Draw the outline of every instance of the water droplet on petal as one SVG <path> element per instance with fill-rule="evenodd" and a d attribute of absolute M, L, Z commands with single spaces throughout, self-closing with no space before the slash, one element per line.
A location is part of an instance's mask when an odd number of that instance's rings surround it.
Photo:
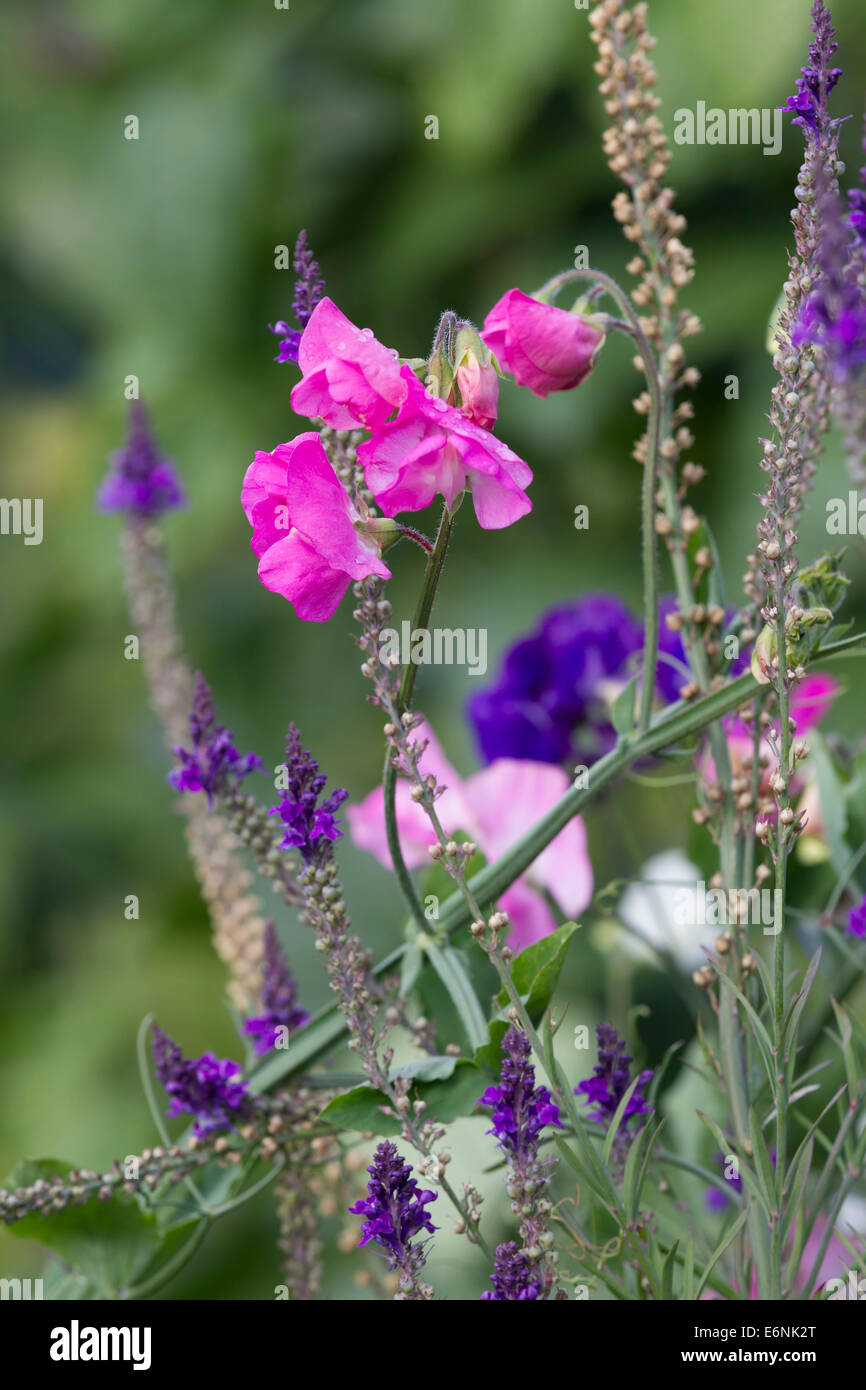
<path fill-rule="evenodd" d="M 346 343 L 343 341 L 341 341 L 336 343 L 335 347 L 337 352 L 344 352 L 346 349 Z"/>

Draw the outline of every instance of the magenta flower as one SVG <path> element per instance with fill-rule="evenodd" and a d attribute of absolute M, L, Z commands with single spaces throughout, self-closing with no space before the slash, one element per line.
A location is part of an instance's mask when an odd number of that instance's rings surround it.
<path fill-rule="evenodd" d="M 296 414 L 313 419 L 320 418 L 335 429 L 369 428 L 382 423 L 401 405 L 406 393 L 397 352 L 383 346 L 369 329 L 359 329 L 344 315 L 330 298 L 324 297 L 315 307 L 301 337 L 297 357 L 304 378 L 291 391 L 291 405 Z"/>
<path fill-rule="evenodd" d="M 358 447 L 357 458 L 364 468 L 366 481 L 385 514 L 425 509 L 440 492 L 450 508 L 462 490 L 471 489 L 476 515 L 483 529 L 497 529 L 508 526 L 530 511 L 531 504 L 523 489 L 532 481 L 532 472 L 526 463 L 462 412 L 427 392 L 408 366 L 401 369 L 407 393 L 396 420 L 374 428 L 371 438 Z"/>
<path fill-rule="evenodd" d="M 390 572 L 381 560 L 377 543 L 357 529 L 360 517 L 331 466 L 317 432 L 305 432 L 270 453 L 259 451 L 246 473 L 241 496 L 242 505 L 253 530 L 250 546 L 259 558 L 258 574 L 264 586 L 291 601 L 302 620 L 320 622 L 332 617 L 351 582 L 372 575 L 390 578 Z"/>
<path fill-rule="evenodd" d="M 450 765 L 428 725 L 418 729 L 418 738 L 429 742 L 419 762 L 423 775 L 433 774 L 446 789 L 436 803 L 437 813 L 447 835 L 461 830 L 472 838 L 490 861 L 501 856 L 555 803 L 568 787 L 568 777 L 561 769 L 550 764 L 503 758 L 463 781 Z M 566 915 L 575 916 L 589 904 L 593 889 L 593 876 L 583 821 L 577 816 L 553 839 L 528 871 L 498 899 L 511 920 L 509 943 L 517 951 L 555 930 L 556 920 L 543 894 L 548 891 Z M 401 780 L 396 787 L 395 809 L 403 856 L 409 869 L 430 863 L 428 849 L 437 839 L 424 809 L 411 798 L 409 782 Z M 372 854 L 387 868 L 391 867 L 385 828 L 383 789 L 376 787 L 362 803 L 346 808 L 352 841 Z"/>
<path fill-rule="evenodd" d="M 480 335 L 502 366 L 513 375 L 517 384 L 526 386 L 541 398 L 553 391 L 571 389 L 581 383 L 593 368 L 596 355 L 604 339 L 604 333 L 599 326 L 574 314 L 544 303 L 515 288 L 510 290 L 495 304 L 486 318 Z"/>

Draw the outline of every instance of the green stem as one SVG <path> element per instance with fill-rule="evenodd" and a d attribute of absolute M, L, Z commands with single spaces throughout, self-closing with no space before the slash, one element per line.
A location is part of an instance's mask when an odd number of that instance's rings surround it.
<path fill-rule="evenodd" d="M 658 569 L 655 524 L 655 497 L 661 428 L 662 396 L 657 362 L 630 298 L 617 282 L 602 272 L 590 269 L 572 269 L 547 282 L 540 294 L 554 295 L 565 283 L 589 279 L 602 288 L 618 305 L 625 321 L 614 325 L 634 338 L 642 359 L 650 402 L 647 425 L 647 447 L 643 473 L 641 511 L 644 618 L 643 682 L 641 686 L 638 729 L 642 734 L 649 728 L 652 713 L 658 652 Z"/>
<path fill-rule="evenodd" d="M 210 1228 L 210 1219 L 204 1216 L 197 1224 L 190 1238 L 173 1257 L 164 1264 L 151 1278 L 129 1288 L 125 1294 L 128 1299 L 140 1300 L 149 1298 L 178 1274 L 191 1260 L 201 1245 Z"/>
<path fill-rule="evenodd" d="M 779 669 L 778 692 L 780 740 L 779 745 L 779 768 L 785 784 L 784 792 L 778 803 L 777 833 L 775 862 L 776 916 L 776 933 L 774 947 L 773 1047 L 774 1055 L 775 1100 L 777 1217 L 772 1234 L 772 1298 L 779 1299 L 782 1294 L 782 1258 L 781 1233 L 786 1165 L 787 1072 L 782 1053 L 785 1011 L 785 974 L 784 921 L 787 884 L 788 832 L 781 819 L 781 812 L 789 806 L 790 762 L 789 692 L 788 688 L 784 593 L 780 581 L 776 594 Z"/>
<path fill-rule="evenodd" d="M 387 844 L 399 885 L 414 919 L 422 930 L 426 930 L 428 925 L 417 889 L 403 857 L 396 817 L 396 791 L 397 773 L 392 761 L 393 754 L 390 744 L 386 749 L 383 777 L 384 804 Z M 428 557 L 412 624 L 413 631 L 425 629 L 429 620 L 453 527 L 453 514 L 444 506 L 435 543 Z M 399 719 L 411 703 L 418 667 L 411 658 L 403 669 L 396 704 L 396 714 Z"/>

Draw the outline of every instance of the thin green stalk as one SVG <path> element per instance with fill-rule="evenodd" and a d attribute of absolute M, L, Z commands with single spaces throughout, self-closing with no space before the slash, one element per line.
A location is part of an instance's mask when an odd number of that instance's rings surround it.
<path fill-rule="evenodd" d="M 403 857 L 396 817 L 396 789 L 397 773 L 392 761 L 393 754 L 390 746 L 386 749 L 383 778 L 386 835 L 390 855 L 400 888 L 415 921 L 422 930 L 426 930 L 428 925 L 417 889 Z M 422 585 L 413 618 L 412 631 L 425 629 L 429 620 L 453 527 L 453 514 L 444 506 L 435 544 L 427 559 Z M 411 702 L 418 668 L 411 658 L 403 670 L 397 696 L 396 713 L 398 718 L 407 710 Z"/>
<path fill-rule="evenodd" d="M 784 1187 L 787 1165 L 786 1145 L 787 1073 L 783 1057 L 783 1041 L 785 1010 L 785 967 L 784 924 L 787 884 L 788 832 L 781 819 L 781 811 L 789 806 L 790 762 L 789 693 L 788 688 L 784 593 L 780 582 L 775 597 L 778 620 L 778 650 L 779 672 L 778 695 L 780 735 L 779 753 L 780 775 L 784 778 L 785 790 L 779 805 L 775 862 L 776 916 L 776 934 L 774 944 L 774 986 L 773 1013 L 775 1130 L 776 1154 L 777 1217 L 772 1234 L 772 1298 L 779 1299 L 782 1294 L 782 1268 L 783 1254 L 781 1238 Z"/>
<path fill-rule="evenodd" d="M 125 1295 L 127 1299 L 141 1300 L 149 1298 L 178 1274 L 191 1260 L 203 1242 L 210 1228 L 210 1218 L 205 1216 L 200 1219 L 189 1239 L 151 1278 L 129 1288 Z"/>
<path fill-rule="evenodd" d="M 643 677 L 637 726 L 640 733 L 645 733 L 649 727 L 652 713 L 658 652 L 658 567 L 655 525 L 655 497 L 661 429 L 662 398 L 657 361 L 629 296 L 610 276 L 592 269 L 575 269 L 567 271 L 547 282 L 540 293 L 554 295 L 562 285 L 578 280 L 591 280 L 603 289 L 618 305 L 625 321 L 614 325 L 634 338 L 642 359 L 650 402 L 647 423 L 647 447 L 642 480 L 641 510 L 644 624 Z"/>

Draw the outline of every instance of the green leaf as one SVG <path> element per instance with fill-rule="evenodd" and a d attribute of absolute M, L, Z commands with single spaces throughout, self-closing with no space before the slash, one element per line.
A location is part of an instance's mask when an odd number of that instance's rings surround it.
<path fill-rule="evenodd" d="M 776 1196 L 774 1172 L 761 1127 L 754 1107 L 749 1107 L 749 1129 L 757 1180 L 763 1196 L 765 1204 L 771 1213 L 775 1212 L 778 1204 Z"/>
<path fill-rule="evenodd" d="M 839 1029 L 841 1047 L 844 1059 L 850 1104 L 856 1106 L 858 1095 L 858 1079 L 857 1066 L 852 1041 L 853 1031 L 852 1022 L 842 1006 L 831 995 L 830 1000 Z"/>
<path fill-rule="evenodd" d="M 679 1244 L 678 1239 L 670 1249 L 664 1260 L 661 1275 L 661 1301 L 671 1301 L 673 1297 L 673 1279 L 677 1258 L 677 1252 Z"/>
<path fill-rule="evenodd" d="M 35 1211 L 11 1225 L 8 1233 L 17 1238 L 38 1240 L 83 1276 L 101 1299 L 118 1298 L 135 1279 L 136 1275 L 150 1263 L 160 1244 L 160 1234 L 154 1214 L 143 1210 L 136 1199 L 117 1190 L 109 1202 L 100 1202 L 95 1194 L 81 1206 L 73 1205 L 46 1217 Z M 4 1185 L 12 1189 L 56 1177 L 65 1178 L 73 1170 L 71 1165 L 54 1159 L 23 1160 L 15 1167 Z"/>
<path fill-rule="evenodd" d="M 664 1116 L 653 1130 L 649 1125 L 640 1134 L 629 1150 L 629 1161 L 634 1151 L 640 1159 L 640 1168 L 636 1178 L 630 1176 L 627 1162 L 623 1185 L 630 1220 L 636 1221 L 643 1188 L 645 1183 L 654 1146 L 666 1122 Z"/>
<path fill-rule="evenodd" d="M 421 947 L 417 941 L 412 941 L 407 944 L 401 963 L 399 997 L 405 998 L 409 995 L 419 976 L 424 964 L 424 954 Z"/>
<path fill-rule="evenodd" d="M 377 1135 L 388 1137 L 399 1135 L 401 1131 L 400 1121 L 394 1116 L 382 1114 L 381 1106 L 390 1104 L 382 1091 L 365 1084 L 333 1098 L 320 1113 L 320 1119 L 342 1130 L 369 1131 Z"/>
<path fill-rule="evenodd" d="M 683 1265 L 683 1282 L 682 1297 L 684 1301 L 694 1301 L 694 1271 L 695 1249 L 693 1236 L 690 1231 L 687 1235 Z"/>
<path fill-rule="evenodd" d="M 457 1064 L 457 1058 L 448 1055 L 427 1057 L 393 1068 L 388 1077 L 392 1080 L 399 1078 L 414 1079 L 421 1081 L 445 1080 L 452 1075 Z"/>
<path fill-rule="evenodd" d="M 850 852 L 846 843 L 847 819 L 847 810 L 844 785 L 836 770 L 824 739 L 817 729 L 811 729 L 808 738 L 812 767 L 816 778 L 826 841 L 830 849 L 833 866 L 839 875 L 847 870 L 850 859 Z"/>
<path fill-rule="evenodd" d="M 805 1189 L 811 1170 L 814 1148 L 814 1137 L 810 1137 L 803 1147 L 793 1172 L 793 1180 L 789 1174 L 786 1184 L 790 1183 L 790 1190 L 787 1196 L 781 1229 L 781 1240 L 785 1241 L 793 1222 L 804 1203 Z M 793 1268 L 799 1268 L 799 1258 Z"/>
<path fill-rule="evenodd" d="M 474 1056 L 475 1064 L 498 1077 L 500 1072 L 503 1057 L 502 1048 L 502 1040 L 507 1029 L 508 1025 L 504 1020 L 496 1018 L 488 1024 L 488 1040 L 483 1047 L 477 1049 Z"/>
<path fill-rule="evenodd" d="M 446 1124 L 471 1113 L 484 1087 L 484 1076 L 476 1065 L 468 1059 L 435 1058 L 426 1060 L 437 1063 L 454 1063 L 450 1074 L 442 1079 L 428 1079 L 411 1088 L 409 1097 L 425 1101 L 424 1119 L 434 1119 Z M 393 1115 L 383 1114 L 381 1107 L 390 1105 L 387 1096 L 375 1087 L 365 1085 L 357 1087 L 331 1100 L 321 1112 L 320 1119 L 342 1130 L 367 1131 L 386 1137 L 398 1136 L 402 1130 L 399 1119 Z"/>
<path fill-rule="evenodd" d="M 740 1214 L 735 1222 L 723 1235 L 720 1241 L 703 1270 L 694 1296 L 695 1300 L 699 1300 L 715 1266 L 739 1233 L 748 1218 L 748 1208 L 745 1208 Z"/>
<path fill-rule="evenodd" d="M 425 951 L 439 978 L 446 989 L 466 1031 L 467 1037 L 473 1050 L 483 1046 L 487 1040 L 487 1020 L 479 1002 L 467 969 L 460 953 L 454 947 L 448 946 L 441 949 L 430 941 L 425 944 Z"/>
<path fill-rule="evenodd" d="M 612 1148 L 624 1118 L 627 1107 L 636 1089 L 641 1084 L 642 1076 L 639 1072 L 633 1079 L 623 1095 L 611 1120 L 603 1145 L 601 1159 L 604 1166 L 608 1165 Z"/>
<path fill-rule="evenodd" d="M 550 1004 L 572 938 L 580 925 L 570 920 L 547 936 L 525 948 L 511 963 L 512 980 L 534 1025 L 539 1021 Z M 503 1009 L 508 1006 L 508 993 L 503 989 L 497 997 L 497 1002 Z"/>
<path fill-rule="evenodd" d="M 635 726 L 635 708 L 638 676 L 634 675 L 618 694 L 613 702 L 610 713 L 611 722 L 616 732 L 623 735 L 631 733 Z"/>
<path fill-rule="evenodd" d="M 53 1256 L 46 1261 L 42 1271 L 44 1301 L 91 1301 L 99 1298 L 97 1293 L 84 1275 L 72 1269 L 60 1258 Z"/>
<path fill-rule="evenodd" d="M 601 1183 L 595 1176 L 588 1166 L 581 1162 L 578 1156 L 568 1143 L 560 1135 L 554 1134 L 554 1141 L 561 1156 L 567 1164 L 577 1175 L 581 1182 L 586 1184 L 602 1202 L 607 1210 L 610 1206 L 609 1197 Z"/>

